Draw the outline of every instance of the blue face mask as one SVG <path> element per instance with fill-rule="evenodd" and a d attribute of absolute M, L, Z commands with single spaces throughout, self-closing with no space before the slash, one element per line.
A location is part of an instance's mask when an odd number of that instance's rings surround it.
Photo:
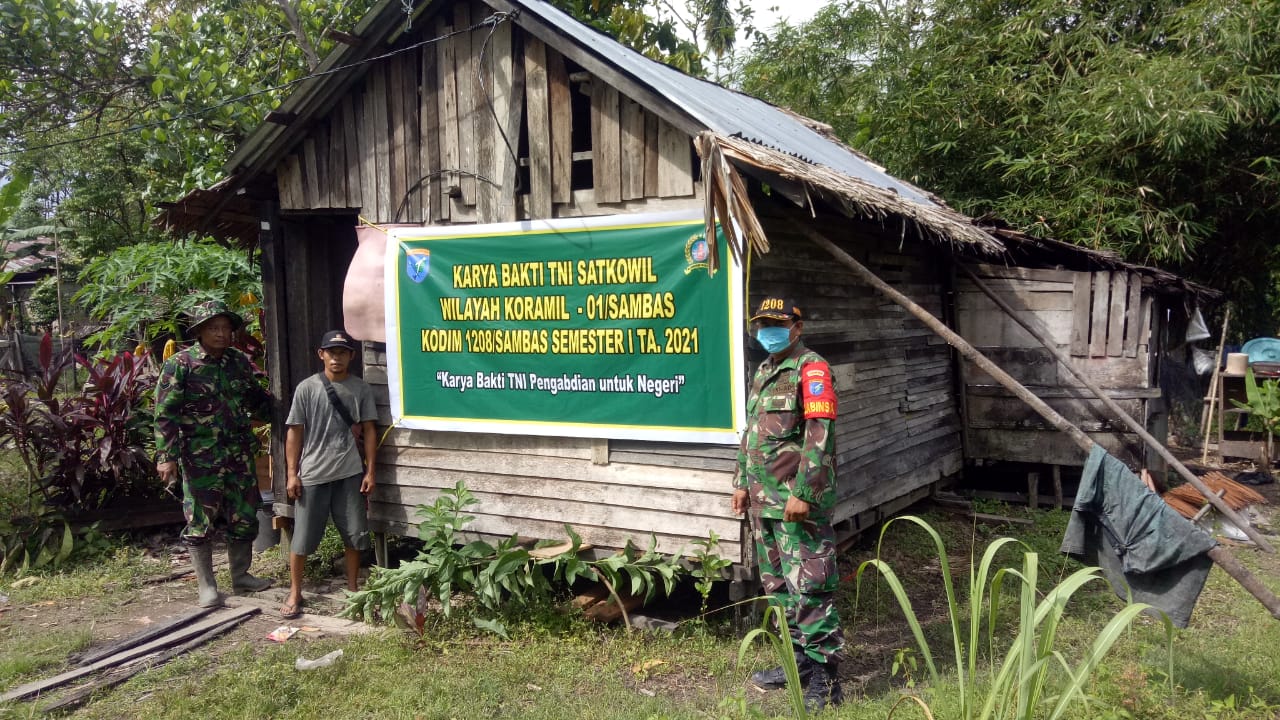
<path fill-rule="evenodd" d="M 785 349 L 791 344 L 790 333 L 791 329 L 787 327 L 765 326 L 757 329 L 755 338 L 768 353 L 775 354 Z"/>

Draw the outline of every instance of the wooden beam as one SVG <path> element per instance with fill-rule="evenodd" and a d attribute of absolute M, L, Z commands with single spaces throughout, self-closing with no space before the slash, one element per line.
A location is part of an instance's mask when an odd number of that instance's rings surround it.
<path fill-rule="evenodd" d="M 297 114 L 292 112 L 285 112 L 274 110 L 267 113 L 264 118 L 264 122 L 287 126 L 293 123 L 297 118 Z"/>
<path fill-rule="evenodd" d="M 23 699 L 69 683 L 80 677 L 107 668 L 117 666 L 129 660 L 140 657 L 198 635 L 233 619 L 258 613 L 259 609 L 255 607 L 244 607 L 232 610 L 225 614 L 218 614 L 137 647 L 131 648 L 88 665 L 65 672 L 53 677 L 27 683 L 11 690 L 0 697 L 0 703 Z"/>

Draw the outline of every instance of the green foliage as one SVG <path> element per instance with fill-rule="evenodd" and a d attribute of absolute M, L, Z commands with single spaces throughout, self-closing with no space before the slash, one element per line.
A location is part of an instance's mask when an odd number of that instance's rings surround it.
<path fill-rule="evenodd" d="M 261 296 L 261 278 L 244 252 L 227 248 L 210 241 L 191 240 L 182 243 L 154 242 L 128 246 L 89 262 L 80 275 L 81 289 L 73 299 L 89 308 L 92 317 L 107 322 L 107 327 L 87 338 L 87 342 L 111 347 L 130 346 L 166 335 L 182 337 L 187 313 L 199 303 L 214 299 L 223 301 L 240 313 L 252 331 L 257 320 L 258 300 L 243 304 L 240 300 Z"/>
<path fill-rule="evenodd" d="M 343 616 L 361 618 L 370 623 L 379 615 L 387 622 L 402 603 L 416 609 L 422 594 L 438 602 L 444 616 L 452 614 L 456 594 L 470 599 L 475 626 L 502 636 L 506 631 L 499 618 L 512 609 L 526 608 L 550 597 L 552 578 L 570 585 L 578 578 L 605 583 L 615 595 L 623 590 L 650 599 L 659 590 L 669 595 L 681 566 L 655 551 L 656 538 L 648 551 L 641 553 L 629 545 L 617 554 L 596 561 L 579 558 L 582 540 L 567 524 L 564 529 L 570 539 L 569 548 L 551 557 L 533 557 L 514 535 L 494 545 L 478 539 L 461 545 L 459 534 L 474 517 L 465 514 L 466 508 L 479 503 L 460 480 L 453 489 L 443 491 L 433 504 L 418 507 L 419 533 L 423 546 L 414 560 L 402 562 L 396 569 L 374 567 L 364 590 L 349 594 Z"/>
<path fill-rule="evenodd" d="M 345 545 L 336 527 L 331 521 L 326 526 L 322 537 L 316 551 L 312 554 L 307 556 L 304 570 L 307 578 L 314 580 L 324 580 L 331 576 L 334 563 L 345 556 Z"/>
<path fill-rule="evenodd" d="M 765 609 L 760 627 L 752 629 L 744 637 L 739 646 L 738 663 L 741 665 L 747 653 L 757 638 L 763 638 L 784 672 L 786 679 L 787 698 L 795 718 L 803 720 L 809 716 L 803 699 L 804 687 L 799 676 L 799 672 L 785 611 L 779 606 L 770 603 Z"/>
<path fill-rule="evenodd" d="M 755 47 L 740 76 L 744 90 L 832 124 L 838 135 L 895 173 L 937 193 L 972 216 L 994 215 L 1034 234 L 1121 252 L 1134 260 L 1174 264 L 1193 277 L 1230 291 L 1243 308 L 1239 327 L 1252 334 L 1273 334 L 1274 313 L 1262 309 L 1280 307 L 1280 252 L 1271 240 L 1280 222 L 1280 145 L 1276 131 L 1280 94 L 1273 90 L 1280 71 L 1280 3 L 1184 0 L 1065 3 L 1054 0 L 1022 0 L 1006 3 L 964 0 L 882 2 L 847 0 L 832 3 L 805 26 L 783 28 Z"/>
<path fill-rule="evenodd" d="M 30 378 L 16 375 L 0 378 L 0 442 L 13 448 L 25 472 L 28 517 L 35 516 L 35 501 L 38 496 L 42 505 L 65 512 L 99 509 L 120 498 L 147 496 L 156 485 L 149 449 L 152 441 L 148 396 L 154 384 L 154 372 L 144 359 L 127 352 L 94 362 L 75 356 L 71 344 L 55 352 L 51 335 L 43 336 L 38 353 L 38 371 Z M 61 379 L 76 362 L 88 373 L 83 386 L 69 394 L 60 389 Z"/>
<path fill-rule="evenodd" d="M 890 671 L 892 677 L 902 677 L 905 687 L 910 688 L 915 687 L 919 664 L 915 651 L 911 648 L 899 648 L 895 652 Z"/>
<path fill-rule="evenodd" d="M 886 522 L 881 531 L 876 558 L 861 562 L 857 574 L 860 591 L 863 572 L 874 567 L 884 578 L 903 611 L 933 684 L 938 685 L 941 679 L 932 652 L 903 585 L 891 567 L 879 557 L 888 529 L 901 520 L 923 528 L 935 544 L 947 602 L 956 667 L 957 695 L 960 716 L 965 720 L 1013 717 L 1028 719 L 1042 716 L 1041 706 L 1050 707 L 1050 719 L 1061 718 L 1073 704 L 1085 699 L 1085 688 L 1099 664 L 1130 623 L 1150 605 L 1132 603 L 1114 615 L 1093 641 L 1083 658 L 1073 667 L 1054 643 L 1068 602 L 1075 592 L 1093 580 L 1105 581 L 1098 568 L 1082 568 L 1064 579 L 1038 599 L 1038 553 L 1024 552 L 1021 570 L 1001 568 L 992 573 L 997 552 L 1018 541 L 1004 537 L 989 544 L 976 568 L 970 565 L 967 619 L 962 614 L 955 590 L 945 547 L 937 531 L 917 516 L 900 516 Z M 1016 580 L 1019 597 L 1017 635 L 1002 656 L 997 653 L 995 645 L 1003 582 L 1009 578 Z M 1173 627 L 1168 617 L 1161 614 L 1168 643 L 1169 679 L 1172 684 L 1173 660 Z M 978 655 L 985 645 L 991 666 L 984 683 L 979 684 Z M 984 601 L 991 578 L 985 644 L 982 636 Z M 1062 671 L 1065 680 L 1059 687 L 1050 687 L 1054 668 Z"/>
<path fill-rule="evenodd" d="M 1236 407 L 1249 411 L 1251 421 L 1255 419 L 1261 423 L 1265 432 L 1274 435 L 1280 426 L 1280 380 L 1268 379 L 1258 384 L 1251 368 L 1247 368 L 1245 376 L 1246 401 L 1230 400 Z"/>
<path fill-rule="evenodd" d="M 708 538 L 693 541 L 695 550 L 691 558 L 692 566 L 689 572 L 695 580 L 695 588 L 701 598 L 700 615 L 705 616 L 708 610 L 709 597 L 715 582 L 724 579 L 725 571 L 732 567 L 733 561 L 723 558 L 719 553 L 719 536 L 712 530 Z"/>

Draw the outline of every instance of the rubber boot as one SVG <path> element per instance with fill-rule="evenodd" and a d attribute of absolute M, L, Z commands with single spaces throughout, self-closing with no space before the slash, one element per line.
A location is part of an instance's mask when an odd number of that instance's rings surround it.
<path fill-rule="evenodd" d="M 232 583 L 233 592 L 237 594 L 258 592 L 271 587 L 274 582 L 269 579 L 259 578 L 249 574 L 249 569 L 252 559 L 252 541 L 228 541 L 228 554 Z"/>
<path fill-rule="evenodd" d="M 200 545 L 189 546 L 189 552 L 199 588 L 198 605 L 203 608 L 219 606 L 223 604 L 223 596 L 218 592 L 212 560 L 212 545 L 207 542 Z"/>
<path fill-rule="evenodd" d="M 837 667 L 835 663 L 828 662 L 821 664 L 816 663 L 803 698 L 806 709 L 811 712 L 818 712 L 825 708 L 839 706 L 843 701 L 843 695 L 842 688 L 838 680 Z"/>
<path fill-rule="evenodd" d="M 754 686 L 763 690 L 779 689 L 786 686 L 786 676 L 783 668 L 779 666 L 768 670 L 757 671 L 751 675 L 750 681 Z M 802 685 L 807 684 L 812 673 L 815 663 L 802 651 L 795 651 L 795 658 L 800 680 Z"/>

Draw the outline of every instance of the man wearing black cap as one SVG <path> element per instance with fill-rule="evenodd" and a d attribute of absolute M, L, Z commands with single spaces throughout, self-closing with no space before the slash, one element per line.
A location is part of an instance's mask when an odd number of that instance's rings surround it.
<path fill-rule="evenodd" d="M 349 374 L 348 367 L 358 346 L 344 331 L 331 331 L 324 333 L 317 351 L 324 370 L 300 382 L 295 391 L 286 424 L 287 495 L 294 501 L 294 528 L 290 557 L 290 594 L 280 611 L 283 618 L 298 617 L 304 604 L 301 588 L 306 559 L 318 546 L 331 515 L 345 545 L 345 566 L 348 591 L 357 591 L 360 552 L 369 547 L 365 498 L 375 487 L 376 409 L 371 387 L 360 378 Z M 366 461 L 361 459 L 360 444 Z"/>
<path fill-rule="evenodd" d="M 828 362 L 802 344 L 803 312 L 792 300 L 774 296 L 763 299 L 751 320 L 753 335 L 769 355 L 754 374 L 747 405 L 748 419 L 739 454 L 731 507 L 736 514 L 748 513 L 755 539 L 761 581 L 772 602 L 785 611 L 798 669 L 806 686 L 804 701 L 811 711 L 843 702 L 837 671 L 844 639 L 833 597 L 838 579 L 831 515 L 836 501 L 834 429 L 837 401 Z M 766 689 L 786 685 L 782 668 L 753 673 L 752 683 Z"/>
<path fill-rule="evenodd" d="M 272 582 L 248 574 L 257 527 L 256 509 L 260 500 L 253 460 L 258 444 L 252 431 L 251 418 L 268 420 L 270 399 L 248 357 L 230 345 L 243 320 L 222 302 L 213 301 L 200 304 L 192 313 L 193 323 L 187 332 L 198 341 L 171 356 L 162 366 L 155 391 L 155 431 L 157 472 L 168 487 L 181 480 L 183 507 L 187 523 L 182 535 L 189 548 L 199 587 L 199 606 L 208 608 L 223 603 L 215 582 L 209 533 L 215 524 L 225 524 L 232 583 L 234 592 L 255 592 L 268 588 Z"/>

